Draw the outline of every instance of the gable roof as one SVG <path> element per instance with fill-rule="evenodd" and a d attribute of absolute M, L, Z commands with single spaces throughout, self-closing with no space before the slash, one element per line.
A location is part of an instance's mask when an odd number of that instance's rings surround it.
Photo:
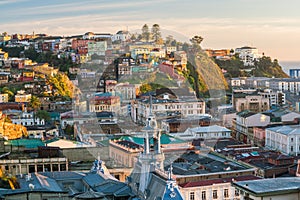
<path fill-rule="evenodd" d="M 278 126 L 270 128 L 267 128 L 267 130 L 268 130 L 282 134 L 286 135 L 295 134 L 300 134 L 300 125 L 294 125 L 290 126 L 286 125 L 287 126 Z"/>
<path fill-rule="evenodd" d="M 206 133 L 213 132 L 211 133 L 218 132 L 230 132 L 232 131 L 224 127 L 216 125 L 212 125 L 212 126 L 199 127 L 201 126 L 189 129 L 194 132 Z"/>

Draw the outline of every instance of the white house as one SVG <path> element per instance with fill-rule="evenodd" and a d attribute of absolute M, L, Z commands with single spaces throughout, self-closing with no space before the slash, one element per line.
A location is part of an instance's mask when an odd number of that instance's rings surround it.
<path fill-rule="evenodd" d="M 285 154 L 298 155 L 300 154 L 300 125 L 286 125 L 284 126 L 280 126 L 269 128 L 266 129 L 266 133 L 265 140 L 266 140 L 265 144 L 266 148 L 277 150 L 278 150 Z"/>
<path fill-rule="evenodd" d="M 183 133 L 177 133 L 173 135 L 181 139 L 210 139 L 227 138 L 231 138 L 231 130 L 228 129 L 224 127 L 216 125 L 212 125 L 214 126 L 207 126 L 201 127 L 201 126 L 193 128 L 189 128 Z"/>
<path fill-rule="evenodd" d="M 115 34 L 113 35 L 111 39 L 113 41 L 111 42 L 122 41 L 120 42 L 128 41 L 131 37 L 131 33 L 130 35 L 129 31 L 121 30 L 119 31 Z"/>
<path fill-rule="evenodd" d="M 36 118 L 34 117 L 34 113 L 32 112 L 22 112 L 18 113 L 13 113 L 15 114 L 10 116 L 10 117 L 13 124 L 19 124 L 25 126 L 43 126 L 45 125 L 45 121 L 44 119 Z"/>
<path fill-rule="evenodd" d="M 239 58 L 243 61 L 245 66 L 253 66 L 255 61 L 262 57 L 262 55 L 258 53 L 258 49 L 254 47 L 250 47 L 244 46 L 246 47 L 236 48 L 234 52 L 239 54 Z"/>

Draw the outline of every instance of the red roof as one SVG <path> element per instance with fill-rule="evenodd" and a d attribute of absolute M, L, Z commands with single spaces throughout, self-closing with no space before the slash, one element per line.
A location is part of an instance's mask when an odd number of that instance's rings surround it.
<path fill-rule="evenodd" d="M 262 179 L 253 175 L 246 175 L 248 176 L 243 176 L 227 178 L 215 179 L 209 180 L 205 180 L 194 182 L 189 182 L 182 184 L 180 184 L 180 187 L 187 188 L 194 187 L 207 186 L 215 184 L 229 183 L 230 182 L 237 181 L 235 182 L 242 181 L 253 180 Z"/>

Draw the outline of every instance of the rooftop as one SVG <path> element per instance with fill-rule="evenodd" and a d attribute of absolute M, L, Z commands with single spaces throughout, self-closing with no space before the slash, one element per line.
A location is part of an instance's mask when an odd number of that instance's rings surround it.
<path fill-rule="evenodd" d="M 45 146 L 45 144 L 39 139 L 18 139 L 14 140 L 9 140 L 7 141 L 8 145 L 17 146 L 24 146 L 26 148 L 37 148 L 39 146 Z"/>
<path fill-rule="evenodd" d="M 213 125 L 211 126 L 200 127 L 190 128 L 191 131 L 199 133 L 207 133 L 222 132 L 230 132 L 232 131 L 224 127 L 216 125 Z"/>
<path fill-rule="evenodd" d="M 234 185 L 247 191 L 255 195 L 256 196 L 270 195 L 270 193 L 285 194 L 293 192 L 299 192 L 300 190 L 300 177 L 293 177 L 291 178 L 274 178 L 270 179 L 252 180 L 237 182 L 233 183 Z"/>
<path fill-rule="evenodd" d="M 225 172 L 250 169 L 249 168 L 239 163 L 228 160 L 218 156 L 211 153 L 205 154 L 201 154 L 193 152 L 189 152 L 189 153 L 182 154 L 178 159 L 174 161 L 173 166 L 173 173 L 177 175 L 194 175 L 203 174 Z"/>
<path fill-rule="evenodd" d="M 269 128 L 266 129 L 277 133 L 278 133 L 286 135 L 295 134 L 300 134 L 300 125 L 287 125 L 283 126 L 280 126 Z"/>
<path fill-rule="evenodd" d="M 169 135 L 167 134 L 162 134 L 160 140 L 161 140 L 161 144 L 164 145 L 171 144 L 175 144 L 186 143 L 186 141 L 180 139 Z M 143 146 L 144 144 L 144 138 L 128 136 L 123 136 L 118 140 L 123 140 L 131 142 L 140 146 Z M 152 144 L 154 143 L 153 139 L 151 139 L 150 142 L 150 144 Z"/>
<path fill-rule="evenodd" d="M 230 183 L 234 181 L 244 181 L 262 179 L 253 175 L 249 175 L 247 176 L 240 176 L 236 177 L 224 178 L 218 179 L 204 180 L 193 182 L 188 182 L 180 185 L 181 187 L 186 188 L 193 187 L 206 186 L 215 184 L 226 183 Z"/>

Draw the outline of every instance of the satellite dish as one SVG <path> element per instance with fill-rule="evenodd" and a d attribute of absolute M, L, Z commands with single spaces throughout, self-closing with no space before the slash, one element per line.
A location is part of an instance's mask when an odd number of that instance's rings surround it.
<path fill-rule="evenodd" d="M 29 187 L 32 191 L 33 190 L 35 186 L 31 183 L 30 182 Z"/>

